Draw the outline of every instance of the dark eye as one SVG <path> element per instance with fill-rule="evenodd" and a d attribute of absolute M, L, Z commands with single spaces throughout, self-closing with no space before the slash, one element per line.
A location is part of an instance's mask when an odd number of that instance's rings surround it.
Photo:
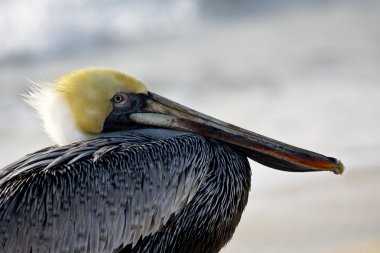
<path fill-rule="evenodd" d="M 112 97 L 112 101 L 113 103 L 117 103 L 118 104 L 126 101 L 127 99 L 127 94 L 123 93 L 118 93 L 116 94 Z"/>

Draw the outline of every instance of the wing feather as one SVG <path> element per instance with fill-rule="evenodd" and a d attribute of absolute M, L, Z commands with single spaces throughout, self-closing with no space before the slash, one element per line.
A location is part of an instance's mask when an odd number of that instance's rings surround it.
<path fill-rule="evenodd" d="M 151 134 L 147 135 L 131 132 L 91 140 L 62 147 L 53 147 L 30 155 L 0 172 L 0 251 L 10 252 L 35 250 L 43 252 L 111 252 L 116 249 L 130 244 L 135 245 L 139 240 L 161 229 L 168 221 L 172 215 L 178 214 L 193 197 L 203 179 L 212 157 L 208 143 L 203 137 L 192 135 L 174 135 L 167 139 L 158 138 Z M 137 135 L 138 143 L 133 141 L 133 135 Z"/>

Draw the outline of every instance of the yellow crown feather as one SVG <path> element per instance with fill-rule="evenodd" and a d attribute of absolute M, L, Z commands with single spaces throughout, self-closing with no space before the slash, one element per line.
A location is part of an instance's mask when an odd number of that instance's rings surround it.
<path fill-rule="evenodd" d="M 92 67 L 75 71 L 64 75 L 57 79 L 55 88 L 57 92 L 63 94 L 67 100 L 76 123 L 81 130 L 87 133 L 94 134 L 101 132 L 103 128 L 104 121 L 112 109 L 111 99 L 113 95 L 119 92 L 134 93 L 147 93 L 147 88 L 141 81 L 131 76 L 115 70 L 106 68 L 96 68 Z"/>

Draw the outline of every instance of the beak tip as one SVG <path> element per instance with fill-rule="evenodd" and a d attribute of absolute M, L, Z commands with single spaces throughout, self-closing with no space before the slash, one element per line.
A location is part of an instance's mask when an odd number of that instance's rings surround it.
<path fill-rule="evenodd" d="M 341 175 L 344 173 L 345 168 L 343 164 L 340 160 L 337 160 L 337 164 L 333 169 L 332 171 L 334 174 Z"/>

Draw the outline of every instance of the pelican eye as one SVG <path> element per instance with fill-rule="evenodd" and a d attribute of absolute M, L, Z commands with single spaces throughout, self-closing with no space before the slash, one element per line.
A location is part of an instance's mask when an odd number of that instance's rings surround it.
<path fill-rule="evenodd" d="M 111 100 L 112 100 L 113 103 L 118 104 L 126 102 L 128 99 L 128 95 L 125 93 L 121 93 L 123 92 L 119 93 L 118 93 L 113 96 Z"/>

